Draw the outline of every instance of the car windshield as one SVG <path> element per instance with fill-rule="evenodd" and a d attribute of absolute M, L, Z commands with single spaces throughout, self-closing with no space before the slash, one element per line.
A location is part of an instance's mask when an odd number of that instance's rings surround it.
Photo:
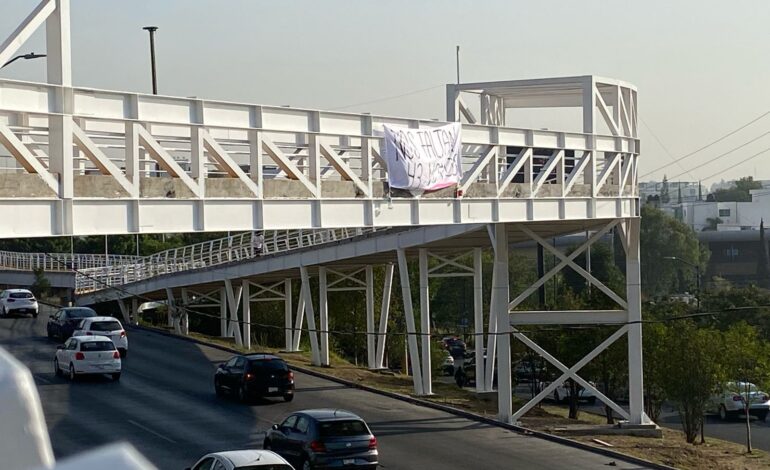
<path fill-rule="evenodd" d="M 99 321 L 91 323 L 90 330 L 93 331 L 108 332 L 110 331 L 121 330 L 122 328 L 119 322 L 115 321 Z"/>
<path fill-rule="evenodd" d="M 281 360 L 274 360 L 254 360 L 250 361 L 250 369 L 252 372 L 267 371 L 288 371 L 288 367 L 286 363 Z"/>
<path fill-rule="evenodd" d="M 116 349 L 113 343 L 109 341 L 89 341 L 81 343 L 81 351 L 91 352 L 100 351 L 112 351 Z"/>
<path fill-rule="evenodd" d="M 82 318 L 93 317 L 97 315 L 92 309 L 86 308 L 78 308 L 74 309 L 70 309 L 66 312 L 70 318 Z"/>
<path fill-rule="evenodd" d="M 293 467 L 285 464 L 274 464 L 272 465 L 251 465 L 235 467 L 235 470 L 293 470 Z"/>
<path fill-rule="evenodd" d="M 26 299 L 33 298 L 33 295 L 29 292 L 14 292 L 9 294 L 9 297 L 15 299 Z"/>
<path fill-rule="evenodd" d="M 338 421 L 319 422 L 320 434 L 323 437 L 347 436 L 362 435 L 368 435 L 369 432 L 364 422 L 360 420 L 342 420 Z"/>

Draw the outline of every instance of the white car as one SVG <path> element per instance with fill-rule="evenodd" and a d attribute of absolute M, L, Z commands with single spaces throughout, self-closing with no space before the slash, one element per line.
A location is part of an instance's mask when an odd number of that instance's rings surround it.
<path fill-rule="evenodd" d="M 121 358 L 126 358 L 128 350 L 128 341 L 126 332 L 119 320 L 112 317 L 102 316 L 97 316 L 82 319 L 75 328 L 72 336 L 86 336 L 99 335 L 108 337 L 113 342 L 120 353 Z"/>
<path fill-rule="evenodd" d="M 7 316 L 16 313 L 30 313 L 35 319 L 38 315 L 39 307 L 37 301 L 34 296 L 29 290 L 23 289 L 6 289 L 0 295 L 0 315 Z"/>
<path fill-rule="evenodd" d="M 66 373 L 73 382 L 79 375 L 90 374 L 98 375 L 109 374 L 115 382 L 120 379 L 122 367 L 120 355 L 110 338 L 103 336 L 93 335 L 95 336 L 82 336 L 69 338 L 64 345 L 58 346 L 54 360 L 54 370 L 56 375 L 60 376 Z"/>
<path fill-rule="evenodd" d="M 745 403 L 748 387 L 749 409 L 749 414 L 755 416 L 764 422 L 770 411 L 770 396 L 766 393 L 759 390 L 757 386 L 751 383 L 743 382 L 727 382 L 723 388 L 722 393 L 712 397 L 712 411 L 717 412 L 721 420 L 725 420 L 738 417 L 740 415 L 744 415 Z"/>
<path fill-rule="evenodd" d="M 294 467 L 279 455 L 269 450 L 235 450 L 208 454 L 200 459 L 194 466 L 185 470 L 294 470 Z"/>

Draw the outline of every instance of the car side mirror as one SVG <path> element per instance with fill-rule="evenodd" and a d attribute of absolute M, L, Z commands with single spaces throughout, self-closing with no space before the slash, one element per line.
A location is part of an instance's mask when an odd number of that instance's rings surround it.
<path fill-rule="evenodd" d="M 64 349 L 64 345 L 57 345 L 56 348 L 58 350 L 62 350 Z"/>
<path fill-rule="evenodd" d="M 277 424 L 273 424 L 272 427 L 273 430 L 279 430 L 279 425 Z"/>

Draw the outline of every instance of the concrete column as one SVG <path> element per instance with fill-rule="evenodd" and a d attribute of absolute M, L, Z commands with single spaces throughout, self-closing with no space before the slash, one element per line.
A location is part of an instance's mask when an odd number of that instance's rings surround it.
<path fill-rule="evenodd" d="M 319 266 L 318 270 L 319 280 L 319 303 L 320 337 L 320 362 L 322 366 L 330 366 L 329 353 L 329 345 L 328 341 L 329 337 L 328 308 L 327 272 L 325 267 Z"/>
<path fill-rule="evenodd" d="M 242 330 L 243 342 L 243 346 L 247 349 L 251 349 L 251 317 L 250 304 L 251 306 L 250 297 L 250 283 L 246 280 L 242 280 L 242 308 L 243 326 Z"/>
<path fill-rule="evenodd" d="M 404 304 L 404 311 L 407 334 L 408 351 L 412 369 L 414 389 L 417 395 L 424 395 L 421 367 L 419 358 L 419 354 L 411 295 L 407 260 L 403 249 L 397 249 L 397 254 L 401 287 Z"/>
<path fill-rule="evenodd" d="M 628 319 L 630 323 L 628 333 L 629 390 L 629 411 L 631 424 L 641 424 L 651 422 L 644 412 L 643 391 L 643 357 L 642 342 L 641 287 L 639 238 L 640 228 L 640 218 L 631 218 L 626 221 L 625 231 L 628 236 L 628 240 L 626 252 L 626 271 L 627 289 Z"/>
<path fill-rule="evenodd" d="M 499 222 L 495 227 L 495 255 L 494 268 L 496 276 L 492 287 L 495 294 L 494 310 L 497 318 L 497 327 L 499 334 L 497 341 L 498 404 L 498 420 L 507 423 L 511 421 L 512 411 L 512 386 L 510 340 L 511 325 L 510 324 L 508 307 L 509 301 L 508 247 L 508 238 L 505 224 Z"/>
<path fill-rule="evenodd" d="M 487 344 L 487 355 L 485 362 L 484 387 L 484 391 L 492 391 L 494 379 L 494 367 L 497 349 L 497 317 L 495 309 L 496 295 L 495 289 L 493 288 L 490 295 L 490 301 Z M 491 282 L 493 287 L 496 285 L 497 277 L 497 271 L 493 268 L 492 278 Z"/>
<path fill-rule="evenodd" d="M 366 295 L 366 334 L 367 356 L 367 367 L 373 370 L 376 366 L 376 344 L 375 329 L 374 306 L 374 275 L 372 266 L 368 265 L 365 269 Z"/>
<path fill-rule="evenodd" d="M 423 391 L 426 396 L 432 394 L 431 356 L 431 340 L 430 333 L 431 329 L 430 320 L 430 307 L 428 269 L 428 254 L 427 249 L 421 248 L 419 252 L 420 303 L 421 325 L 422 372 L 423 374 Z"/>
<path fill-rule="evenodd" d="M 474 272 L 473 277 L 474 299 L 474 348 L 476 360 L 476 391 L 480 392 L 484 390 L 485 382 L 485 365 L 483 359 L 484 328 L 483 317 L 482 253 L 482 248 L 473 248 L 473 266 Z"/>
<path fill-rule="evenodd" d="M 138 325 L 139 315 L 138 309 L 139 305 L 138 299 L 134 296 L 131 300 L 131 313 L 133 316 L 133 324 Z"/>

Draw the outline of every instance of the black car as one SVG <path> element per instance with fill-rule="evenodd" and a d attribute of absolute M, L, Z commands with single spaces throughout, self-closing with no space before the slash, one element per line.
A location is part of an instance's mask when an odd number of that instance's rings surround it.
<path fill-rule="evenodd" d="M 227 393 L 237 396 L 240 401 L 247 402 L 255 398 L 282 396 L 286 402 L 293 401 L 294 393 L 294 375 L 285 361 L 280 357 L 269 354 L 251 354 L 235 356 L 225 363 L 219 365 L 214 376 L 214 385 L 217 396 L 221 396 Z"/>
<path fill-rule="evenodd" d="M 86 307 L 67 307 L 59 310 L 49 317 L 47 325 L 47 334 L 49 339 L 58 338 L 63 341 L 71 337 L 77 326 L 83 318 L 94 317 L 98 315 L 93 309 Z"/>
<path fill-rule="evenodd" d="M 326 468 L 354 468 L 375 469 L 378 465 L 377 439 L 362 418 L 348 411 L 328 409 L 302 410 L 290 415 L 280 425 L 276 424 L 266 433 L 264 448 L 276 452 L 295 466 L 304 470 Z"/>

